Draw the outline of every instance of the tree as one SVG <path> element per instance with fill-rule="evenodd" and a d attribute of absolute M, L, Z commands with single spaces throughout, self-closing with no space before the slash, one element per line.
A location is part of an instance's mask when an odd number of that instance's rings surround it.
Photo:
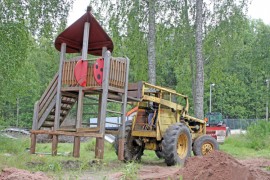
<path fill-rule="evenodd" d="M 203 106 L 204 98 L 203 100 L 204 94 L 204 63 L 202 55 L 202 26 L 203 0 L 196 0 L 196 81 L 195 100 L 195 116 L 199 118 L 203 119 L 204 115 Z"/>
<path fill-rule="evenodd" d="M 148 74 L 149 82 L 152 84 L 156 84 L 156 61 L 155 42 L 156 37 L 155 22 L 155 0 L 149 0 L 147 1 L 149 12 L 148 18 L 149 18 L 148 22 L 149 26 L 148 33 Z"/>
<path fill-rule="evenodd" d="M 34 102 L 38 97 L 45 85 L 49 82 L 53 75 L 48 76 L 52 65 L 57 68 L 55 62 L 51 63 L 54 59 L 46 59 L 41 52 L 46 48 L 40 39 L 45 39 L 50 40 L 49 46 L 52 50 L 52 41 L 58 30 L 65 27 L 67 14 L 73 2 L 72 0 L 35 1 L 29 0 L 0 0 L 0 8 L 1 12 L 0 17 L 0 85 L 1 89 L 0 94 L 0 124 L 13 125 L 14 119 L 19 116 L 22 124 L 30 126 Z M 44 58 L 50 65 L 40 67 Z M 54 55 L 51 49 L 48 54 Z M 53 56 L 58 60 L 59 56 Z M 34 53 L 36 56 L 32 58 Z M 46 74 L 46 76 L 41 75 Z"/>

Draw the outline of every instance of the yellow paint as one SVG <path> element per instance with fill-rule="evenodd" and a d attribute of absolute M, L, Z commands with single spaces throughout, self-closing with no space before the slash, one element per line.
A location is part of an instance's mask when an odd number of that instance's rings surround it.
<path fill-rule="evenodd" d="M 181 134 L 178 139 L 177 144 L 177 153 L 179 157 L 183 159 L 184 158 L 185 158 L 188 152 L 188 138 L 186 134 Z"/>
<path fill-rule="evenodd" d="M 137 131 L 133 130 L 132 132 L 132 136 L 147 137 L 156 137 L 156 131 L 143 130 L 141 131 L 135 130 Z"/>
<path fill-rule="evenodd" d="M 145 149 L 150 150 L 156 150 L 157 148 L 157 144 L 154 142 L 149 142 L 145 144 Z"/>

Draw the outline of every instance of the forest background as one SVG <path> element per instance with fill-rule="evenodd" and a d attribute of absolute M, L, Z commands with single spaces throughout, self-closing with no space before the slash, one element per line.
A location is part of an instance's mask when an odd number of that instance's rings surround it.
<path fill-rule="evenodd" d="M 246 119 L 264 119 L 266 103 L 269 97 L 265 80 L 270 78 L 270 26 L 259 20 L 252 20 L 247 17 L 247 12 L 250 0 L 208 0 L 203 3 L 203 49 L 204 71 L 204 113 L 209 112 L 209 90 L 211 82 L 216 84 L 212 89 L 212 111 L 221 112 L 225 118 Z M 59 63 L 59 53 L 54 47 L 54 38 L 66 27 L 68 14 L 73 4 L 73 0 L 56 0 L 46 1 L 24 0 L 0 0 L 0 30 L 0 126 L 10 126 L 31 127 L 34 102 L 38 100 L 57 71 Z M 160 0 L 155 2 L 155 17 L 156 84 L 170 88 L 189 96 L 191 107 L 189 114 L 193 114 L 194 107 L 193 102 L 194 83 L 196 66 L 195 55 L 195 0 Z M 120 0 L 115 2 L 108 0 L 92 0 L 88 3 L 93 7 L 92 12 L 113 39 L 114 47 L 113 56 L 127 56 L 131 59 L 129 82 L 136 82 L 141 80 L 148 81 L 148 19 L 149 11 L 147 0 Z"/>

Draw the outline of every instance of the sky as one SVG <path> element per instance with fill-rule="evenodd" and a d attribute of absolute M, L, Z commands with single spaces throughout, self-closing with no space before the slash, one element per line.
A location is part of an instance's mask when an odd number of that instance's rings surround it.
<path fill-rule="evenodd" d="M 270 9 L 269 11 L 270 4 L 270 0 L 252 0 L 252 1 L 249 7 L 248 16 L 252 18 L 253 19 L 262 19 L 266 24 L 270 25 Z M 73 8 L 70 12 L 68 18 L 68 25 L 72 24 L 74 22 L 85 13 L 87 6 L 89 3 L 89 1 L 87 0 L 74 0 L 74 3 Z"/>

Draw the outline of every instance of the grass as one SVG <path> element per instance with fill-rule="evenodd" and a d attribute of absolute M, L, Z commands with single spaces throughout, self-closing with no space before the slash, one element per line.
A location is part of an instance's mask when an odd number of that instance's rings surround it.
<path fill-rule="evenodd" d="M 140 168 L 140 164 L 134 162 L 128 163 L 127 163 L 123 170 L 122 169 L 123 175 L 121 178 L 122 179 L 136 180 L 137 178 L 138 172 Z"/>
<path fill-rule="evenodd" d="M 243 159 L 250 158 L 266 158 L 270 159 L 270 147 L 268 147 L 260 149 L 250 148 L 250 142 L 246 136 L 244 135 L 233 135 L 235 136 L 231 136 L 226 139 L 224 144 L 220 145 L 220 150 L 221 150 L 228 153 L 237 158 Z"/>
<path fill-rule="evenodd" d="M 67 177 L 71 176 L 75 178 L 77 176 L 81 174 L 87 170 L 88 172 L 93 173 L 103 171 L 108 173 L 113 172 L 121 171 L 125 166 L 125 164 L 118 161 L 112 144 L 105 143 L 105 150 L 104 159 L 101 161 L 95 159 L 94 146 L 95 148 L 95 141 L 91 140 L 87 142 L 81 143 L 80 158 L 76 158 L 72 157 L 73 143 L 58 143 L 58 152 L 60 155 L 53 157 L 50 155 L 51 151 L 51 143 L 46 143 L 42 144 L 38 143 L 36 148 L 36 152 L 41 154 L 33 155 L 29 155 L 30 139 L 9 139 L 1 136 L 0 141 L 0 170 L 6 167 L 14 167 L 27 170 L 34 171 L 41 171 L 46 172 L 51 175 L 62 177 L 64 172 Z"/>
<path fill-rule="evenodd" d="M 141 164 L 146 165 L 166 166 L 163 159 L 158 159 L 154 151 L 145 150 L 141 163 L 123 163 L 118 160 L 113 145 L 105 142 L 105 149 L 104 158 L 102 161 L 95 159 L 95 138 L 86 142 L 81 143 L 80 158 L 72 158 L 73 144 L 71 143 L 58 143 L 58 152 L 60 155 L 53 157 L 51 155 L 51 143 L 37 144 L 36 152 L 42 152 L 41 154 L 33 155 L 29 155 L 30 140 L 29 138 L 25 139 L 9 139 L 1 136 L 0 141 L 0 170 L 6 167 L 14 167 L 31 171 L 42 171 L 59 179 L 76 179 L 87 172 L 87 173 L 97 177 L 96 179 L 106 178 L 106 175 L 116 172 L 123 172 L 123 179 L 136 179 L 138 171 L 141 167 Z M 243 135 L 231 136 L 227 138 L 224 144 L 220 145 L 220 149 L 237 158 L 266 158 L 270 159 L 270 147 L 266 146 L 263 146 L 264 141 L 261 141 L 262 145 L 259 147 L 252 148 L 257 139 L 250 140 L 251 133 L 248 135 Z M 264 138 L 269 138 L 269 135 Z M 260 138 L 265 136 L 263 134 Z"/>

